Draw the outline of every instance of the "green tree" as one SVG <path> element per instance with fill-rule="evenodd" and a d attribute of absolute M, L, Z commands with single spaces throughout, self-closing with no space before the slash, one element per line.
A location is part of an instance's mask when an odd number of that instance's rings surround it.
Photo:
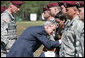
<path fill-rule="evenodd" d="M 37 16 L 38 20 L 41 20 L 41 15 L 43 11 L 43 7 L 45 6 L 45 8 L 48 3 L 58 2 L 56 1 L 23 1 L 23 3 L 21 7 L 19 12 L 15 14 L 14 14 L 16 18 L 19 17 L 20 17 L 24 20 L 29 20 L 30 18 L 30 13 L 36 13 L 38 17 Z M 4 6 L 9 7 L 9 5 L 10 1 L 1 1 L 1 6 Z"/>

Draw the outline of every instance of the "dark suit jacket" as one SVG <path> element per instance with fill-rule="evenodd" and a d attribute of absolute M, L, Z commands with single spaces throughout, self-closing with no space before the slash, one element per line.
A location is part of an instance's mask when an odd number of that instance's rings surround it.
<path fill-rule="evenodd" d="M 35 52 L 41 45 L 42 43 L 45 47 L 46 45 L 46 48 L 51 49 L 56 47 L 60 45 L 59 42 L 60 41 L 49 41 L 47 37 L 47 34 L 44 28 L 44 26 L 32 26 L 34 27 L 30 27 L 25 30 L 17 40 L 13 45 L 11 49 L 10 50 L 10 51 L 7 55 L 7 57 L 33 57 L 33 52 Z"/>

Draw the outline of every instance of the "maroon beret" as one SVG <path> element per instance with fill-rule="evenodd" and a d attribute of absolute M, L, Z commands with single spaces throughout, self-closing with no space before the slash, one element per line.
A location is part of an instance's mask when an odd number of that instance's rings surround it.
<path fill-rule="evenodd" d="M 54 6 L 59 6 L 58 3 L 51 3 L 47 5 L 47 8 L 56 7 Z"/>
<path fill-rule="evenodd" d="M 1 13 L 5 11 L 7 8 L 6 6 L 2 6 L 1 9 Z"/>
<path fill-rule="evenodd" d="M 43 7 L 43 11 L 49 10 L 48 9 L 48 8 Z"/>
<path fill-rule="evenodd" d="M 21 1 L 11 1 L 12 4 L 19 8 L 20 8 L 23 2 Z"/>
<path fill-rule="evenodd" d="M 59 6 L 63 5 L 67 2 L 65 1 L 60 1 L 62 2 L 58 2 Z"/>
<path fill-rule="evenodd" d="M 21 1 L 11 1 L 12 4 L 18 5 L 24 3 Z"/>
<path fill-rule="evenodd" d="M 84 7 L 84 1 L 81 1 L 80 3 L 81 4 L 79 5 Z"/>
<path fill-rule="evenodd" d="M 66 1 L 66 7 L 70 7 L 77 6 L 78 1 Z"/>

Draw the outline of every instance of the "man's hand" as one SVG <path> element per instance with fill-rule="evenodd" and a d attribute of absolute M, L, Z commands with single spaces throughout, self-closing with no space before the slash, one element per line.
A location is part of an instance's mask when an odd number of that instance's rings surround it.
<path fill-rule="evenodd" d="M 4 22 L 8 23 L 6 18 L 5 17 Z"/>
<path fill-rule="evenodd" d="M 61 39 L 59 40 L 58 40 L 60 44 L 62 43 Z"/>

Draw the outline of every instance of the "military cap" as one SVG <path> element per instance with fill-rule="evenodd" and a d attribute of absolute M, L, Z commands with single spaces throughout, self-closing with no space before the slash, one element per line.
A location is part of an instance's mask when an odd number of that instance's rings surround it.
<path fill-rule="evenodd" d="M 84 7 L 84 1 L 80 1 L 82 2 L 78 2 L 77 5 L 78 8 L 83 7 Z"/>
<path fill-rule="evenodd" d="M 76 1 L 67 1 L 65 2 L 66 4 L 65 8 L 66 7 L 71 7 L 76 6 L 77 8 L 77 3 L 79 2 Z"/>
<path fill-rule="evenodd" d="M 1 9 L 1 13 L 5 11 L 7 8 L 6 6 L 2 6 Z"/>
<path fill-rule="evenodd" d="M 47 8 L 56 7 L 54 6 L 59 6 L 58 3 L 51 3 L 47 5 Z"/>
<path fill-rule="evenodd" d="M 84 7 L 84 1 L 81 1 L 80 3 L 80 7 Z"/>
<path fill-rule="evenodd" d="M 11 1 L 11 3 L 19 8 L 20 8 L 20 6 L 24 3 L 21 1 Z"/>
<path fill-rule="evenodd" d="M 67 1 L 62 1 L 57 3 L 60 5 L 58 6 L 65 5 Z"/>
<path fill-rule="evenodd" d="M 43 11 L 49 10 L 48 9 L 48 8 L 43 7 Z"/>

